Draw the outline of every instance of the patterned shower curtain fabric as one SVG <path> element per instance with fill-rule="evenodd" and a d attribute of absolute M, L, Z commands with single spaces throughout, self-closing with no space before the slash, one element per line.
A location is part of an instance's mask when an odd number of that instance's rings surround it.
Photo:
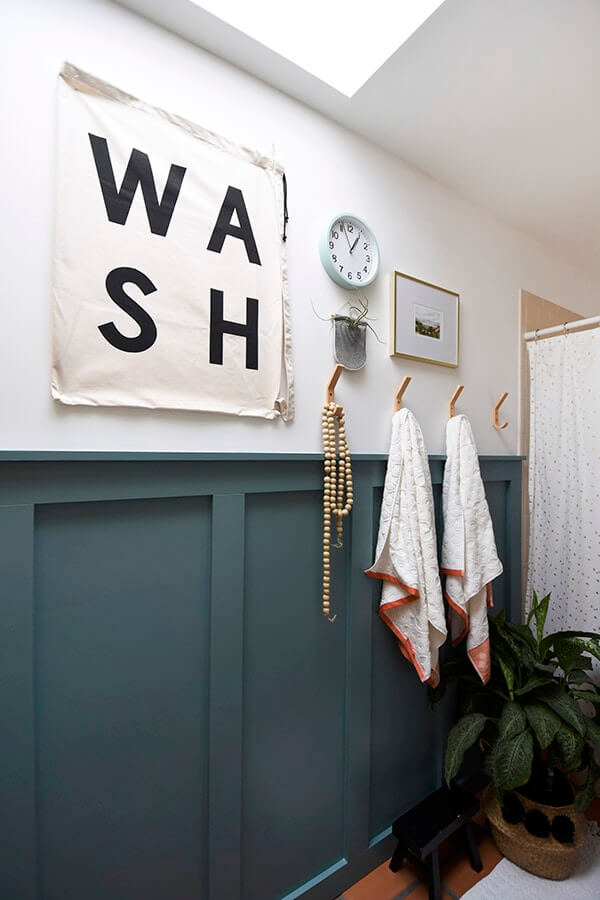
<path fill-rule="evenodd" d="M 529 459 L 529 496 L 530 530 L 526 607 L 530 609 L 533 589 L 539 596 L 552 592 L 546 631 L 569 630 L 600 631 L 600 329 L 530 341 L 528 345 L 531 391 L 530 415 L 531 429 Z"/>

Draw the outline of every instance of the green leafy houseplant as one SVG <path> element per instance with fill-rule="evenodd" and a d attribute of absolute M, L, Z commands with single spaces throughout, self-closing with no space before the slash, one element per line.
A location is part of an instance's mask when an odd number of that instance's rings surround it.
<path fill-rule="evenodd" d="M 460 682 L 462 716 L 449 732 L 444 763 L 446 783 L 450 783 L 460 770 L 465 752 L 477 743 L 482 753 L 483 767 L 501 797 L 507 791 L 517 788 L 539 802 L 551 803 L 559 782 L 567 783 L 560 775 L 587 770 L 587 777 L 576 799 L 576 808 L 585 810 L 595 795 L 595 785 L 600 769 L 594 758 L 594 751 L 600 749 L 600 695 L 590 679 L 591 657 L 600 658 L 600 635 L 584 632 L 564 631 L 544 636 L 550 594 L 539 600 L 534 592 L 534 603 L 526 626 L 506 621 L 504 611 L 489 619 L 492 672 L 489 683 L 482 685 L 466 655 L 449 660 L 444 667 L 440 687 L 454 680 Z M 535 619 L 535 635 L 529 627 Z M 581 707 L 594 713 L 588 716 Z M 569 803 L 568 798 L 555 804 Z"/>

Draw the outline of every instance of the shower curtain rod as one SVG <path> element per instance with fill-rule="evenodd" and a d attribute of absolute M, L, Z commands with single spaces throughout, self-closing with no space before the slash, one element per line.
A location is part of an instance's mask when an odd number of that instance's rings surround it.
<path fill-rule="evenodd" d="M 535 340 L 536 336 L 540 338 L 559 334 L 567 331 L 600 325 L 600 316 L 596 316 L 590 318 L 577 320 L 560 325 L 546 328 L 535 331 L 526 332 L 523 336 L 525 341 Z"/>

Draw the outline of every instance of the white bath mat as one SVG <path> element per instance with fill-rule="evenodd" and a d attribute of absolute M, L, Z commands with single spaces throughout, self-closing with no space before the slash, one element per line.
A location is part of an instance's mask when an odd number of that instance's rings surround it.
<path fill-rule="evenodd" d="M 511 897 L 521 897 L 527 900 L 591 900 L 600 900 L 600 830 L 595 823 L 590 823 L 589 839 L 583 848 L 575 873 L 568 879 L 563 881 L 554 881 L 538 877 L 518 867 L 507 859 L 503 859 L 492 872 L 463 895 L 463 900 L 506 900 Z"/>

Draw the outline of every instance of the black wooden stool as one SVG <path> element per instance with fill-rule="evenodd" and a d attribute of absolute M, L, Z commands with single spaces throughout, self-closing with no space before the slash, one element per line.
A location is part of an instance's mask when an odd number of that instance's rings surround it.
<path fill-rule="evenodd" d="M 430 887 L 429 894 L 430 900 L 440 900 L 441 896 L 439 858 L 438 851 L 439 845 L 459 829 L 463 827 L 471 866 L 477 873 L 483 869 L 470 819 L 479 809 L 479 801 L 473 795 L 458 787 L 447 788 L 443 787 L 430 795 L 409 811 L 394 821 L 392 831 L 399 842 L 390 863 L 390 869 L 394 872 L 399 870 L 405 858 L 425 868 Z"/>

